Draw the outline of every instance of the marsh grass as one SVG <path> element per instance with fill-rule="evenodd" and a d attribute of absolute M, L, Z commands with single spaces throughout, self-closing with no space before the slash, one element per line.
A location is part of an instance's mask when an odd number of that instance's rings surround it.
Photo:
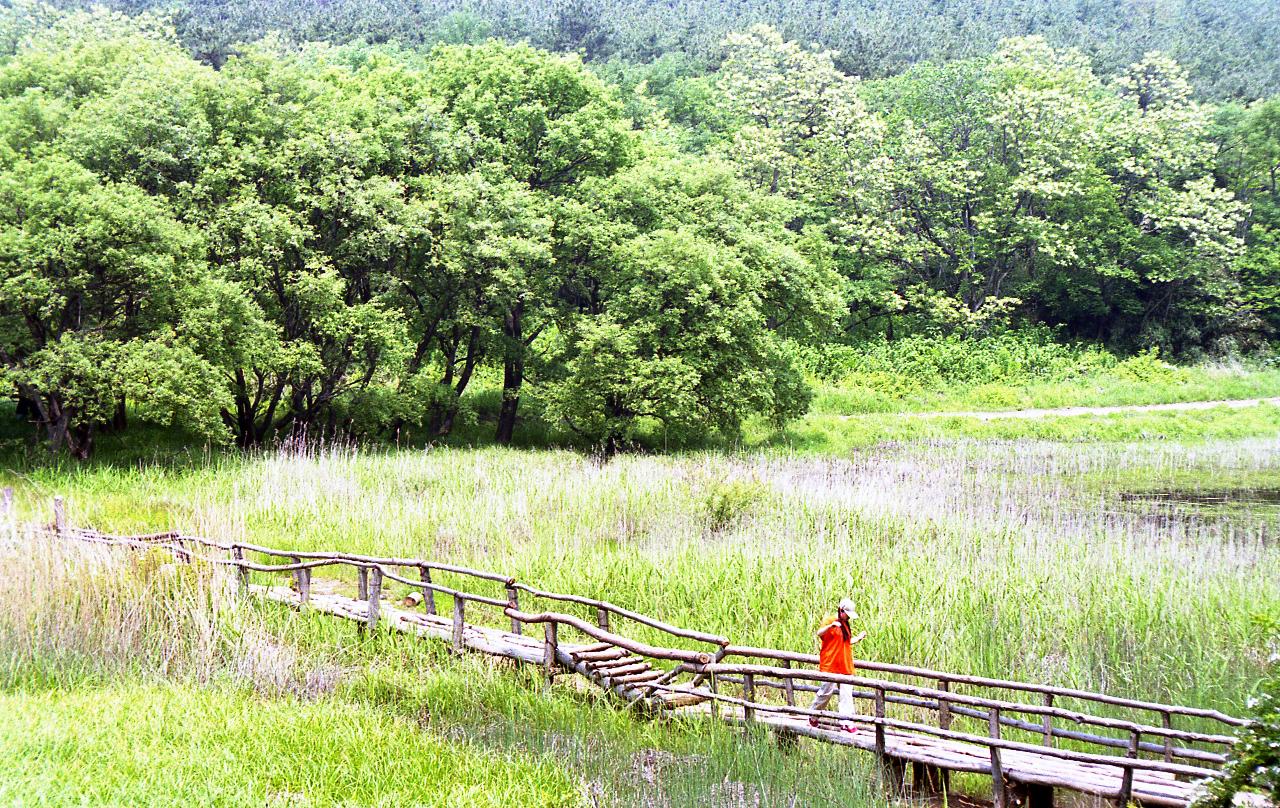
<path fill-rule="evenodd" d="M 1184 446 L 1159 443 L 1095 446 L 1016 442 L 938 441 L 860 452 L 843 459 L 772 455 L 630 456 L 605 463 L 573 453 L 488 449 L 373 452 L 339 449 L 270 454 L 251 459 L 223 459 L 193 471 L 141 467 L 123 475 L 110 468 L 36 472 L 18 483 L 21 513 L 35 517 L 55 490 L 71 498 L 74 521 L 123 531 L 175 526 L 191 532 L 306 549 L 344 549 L 433 558 L 499 570 L 552 589 L 608 599 L 680 624 L 725 634 L 739 641 L 808 651 L 813 622 L 842 595 L 852 594 L 862 606 L 870 636 L 860 651 L 870 657 L 1238 710 L 1256 679 L 1271 639 L 1256 630 L 1280 615 L 1280 557 L 1273 518 L 1176 516 L 1159 507 L 1117 502 L 1098 488 L 1104 480 L 1241 470 L 1257 476 L 1276 476 L 1280 445 L 1272 438 Z M 707 506 L 732 485 L 746 485 L 752 496 L 725 508 Z"/>
<path fill-rule="evenodd" d="M 538 672 L 479 657 L 454 658 L 442 646 L 389 631 L 360 634 L 351 623 L 234 597 L 225 575 L 202 565 L 173 565 L 166 557 L 56 541 L 45 535 L 7 529 L 0 554 L 0 646 L 6 662 L 0 682 L 0 757 L 19 763 L 0 774 L 0 802 L 7 804 L 444 805 L 749 806 L 818 804 L 871 805 L 884 803 L 869 761 L 818 746 L 786 753 L 762 735 L 747 736 L 703 721 L 643 722 L 592 692 L 568 683 L 546 689 Z"/>

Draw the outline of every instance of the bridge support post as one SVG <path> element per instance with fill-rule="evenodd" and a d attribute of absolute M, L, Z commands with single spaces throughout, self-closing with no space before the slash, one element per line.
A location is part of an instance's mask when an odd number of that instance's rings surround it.
<path fill-rule="evenodd" d="M 436 615 L 436 610 L 435 591 L 430 586 L 432 582 L 431 577 L 430 568 L 425 564 L 420 567 L 420 578 L 423 583 L 423 595 L 426 614 L 431 615 Z"/>
<path fill-rule="evenodd" d="M 380 614 L 380 603 L 383 575 L 380 568 L 374 567 L 371 572 L 367 596 L 366 627 L 371 630 L 377 627 Z"/>
<path fill-rule="evenodd" d="M 1020 804 L 1028 808 L 1053 808 L 1054 802 L 1054 790 L 1052 786 L 1023 784 L 1018 787 L 1017 794 Z"/>
<path fill-rule="evenodd" d="M 1003 772 L 1000 749 L 993 744 L 990 748 L 990 757 L 994 808 L 1011 808 Z M 999 710 L 992 707 L 989 712 L 989 736 L 993 739 L 1000 739 Z"/>
<path fill-rule="evenodd" d="M 913 793 L 918 796 L 935 796 L 949 792 L 949 772 L 939 767 L 914 760 L 912 764 L 912 777 L 911 784 Z"/>

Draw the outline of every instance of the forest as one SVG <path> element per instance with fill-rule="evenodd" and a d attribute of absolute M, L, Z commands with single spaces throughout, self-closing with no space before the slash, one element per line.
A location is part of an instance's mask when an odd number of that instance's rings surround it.
<path fill-rule="evenodd" d="M 376 19 L 350 5 L 303 14 L 296 3 L 245 5 L 231 15 L 208 3 L 152 14 L 13 3 L 0 22 L 0 376 L 18 411 L 52 451 L 87 458 L 99 433 L 125 428 L 131 417 L 176 425 L 214 444 L 263 445 L 287 436 L 392 440 L 448 437 L 477 378 L 493 380 L 492 439 L 509 444 L 526 417 L 556 426 L 568 439 L 606 450 L 736 436 L 749 418 L 782 425 L 805 413 L 831 353 L 919 336 L 963 340 L 1012 333 L 1017 341 L 1092 344 L 1121 356 L 1150 349 L 1175 358 L 1269 356 L 1280 325 L 1280 97 L 1261 66 L 1252 83 L 1212 74 L 1181 38 L 1159 53 L 1121 19 L 1078 42 L 1052 26 L 1025 36 L 954 35 L 900 63 L 834 35 L 805 4 L 788 18 L 802 42 L 770 25 L 698 13 L 702 26 L 667 44 L 624 21 L 654 9 L 637 1 L 605 27 L 591 4 L 429 8 L 417 39 L 394 27 L 366 36 Z M 1263 33 L 1274 10 L 1262 3 L 1206 17 L 1216 49 Z M 955 25 L 995 32 L 1013 7 L 986 9 Z M 855 3 L 841 9 L 873 22 L 875 14 Z M 894 16 L 924 26 L 933 17 Z"/>

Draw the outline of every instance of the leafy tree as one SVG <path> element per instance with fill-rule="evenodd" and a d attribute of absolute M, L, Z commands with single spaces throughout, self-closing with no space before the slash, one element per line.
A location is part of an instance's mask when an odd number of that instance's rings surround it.
<path fill-rule="evenodd" d="M 433 90 L 458 127 L 473 139 L 475 162 L 522 185 L 530 194 L 530 206 L 555 213 L 555 198 L 571 196 L 587 177 L 608 175 L 628 162 L 631 139 L 611 88 L 586 70 L 577 57 L 554 56 L 525 45 L 511 46 L 493 42 L 478 46 L 445 46 L 433 52 L 429 69 Z M 539 251 L 525 251 L 505 267 L 500 292 L 493 300 L 500 339 L 496 347 L 503 367 L 503 391 L 496 436 L 501 444 L 512 440 L 527 362 L 536 341 L 554 316 L 556 293 L 561 284 L 561 265 L 544 259 Z"/>
<path fill-rule="evenodd" d="M 216 410 L 220 397 L 204 395 L 215 370 L 174 333 L 187 295 L 199 284 L 198 235 L 177 221 L 164 203 L 131 186 L 106 182 L 66 158 L 47 156 L 38 162 L 22 160 L 6 167 L 0 177 L 0 376 L 33 407 L 51 449 L 84 459 L 92 452 L 96 429 L 113 415 L 121 399 L 127 396 L 142 404 L 152 416 L 167 415 L 212 436 L 217 435 Z"/>
<path fill-rule="evenodd" d="M 548 384 L 549 412 L 585 438 L 612 453 L 636 441 L 647 424 L 659 423 L 681 440 L 711 428 L 733 438 L 745 417 L 760 412 L 780 424 L 806 411 L 809 394 L 783 335 L 803 340 L 824 336 L 840 304 L 838 278 L 802 255 L 798 238 L 785 227 L 787 207 L 752 193 L 733 178 L 728 166 L 654 156 L 632 169 L 592 186 L 593 209 L 578 212 L 575 272 L 568 289 L 577 311 L 560 325 L 565 349 L 560 374 Z"/>

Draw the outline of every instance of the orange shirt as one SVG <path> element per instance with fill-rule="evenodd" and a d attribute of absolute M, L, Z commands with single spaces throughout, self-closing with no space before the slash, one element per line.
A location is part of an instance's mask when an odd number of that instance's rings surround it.
<path fill-rule="evenodd" d="M 845 639 L 840 623 L 836 620 L 828 623 L 820 632 L 821 642 L 819 670 L 831 673 L 850 675 L 855 673 L 852 651 L 852 644 L 850 640 Z"/>

